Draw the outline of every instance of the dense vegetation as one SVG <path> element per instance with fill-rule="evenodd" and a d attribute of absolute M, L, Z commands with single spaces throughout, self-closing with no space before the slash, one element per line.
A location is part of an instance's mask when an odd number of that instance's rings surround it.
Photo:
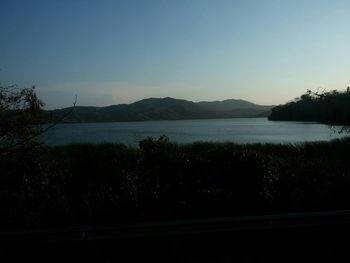
<path fill-rule="evenodd" d="M 158 220 L 246 215 L 350 208 L 350 169 L 348 162 L 350 139 L 300 144 L 282 145 L 263 144 L 241 145 L 230 143 L 209 143 L 201 142 L 182 145 L 169 142 L 165 136 L 156 140 L 150 138 L 140 142 L 139 148 L 132 148 L 119 144 L 80 144 L 51 148 L 46 146 L 20 149 L 15 153 L 0 157 L 1 176 L 0 193 L 1 210 L 0 215 L 0 223 L 3 228 L 43 227 L 49 226 Z"/>
<path fill-rule="evenodd" d="M 1 182 L 0 187 L 0 223 L 2 228 L 26 228 L 71 225 L 128 222 L 139 221 L 213 217 L 339 209 L 350 209 L 350 169 L 348 162 L 350 139 L 292 145 L 280 145 L 264 144 L 242 145 L 231 143 L 212 143 L 200 142 L 189 144 L 177 144 L 169 142 L 166 137 L 155 139 L 149 138 L 140 142 L 138 148 L 133 148 L 120 144 L 79 144 L 57 147 L 48 147 L 35 140 L 43 130 L 34 125 L 37 121 L 42 110 L 42 103 L 36 96 L 33 88 L 20 90 L 13 87 L 0 87 L 0 116 L 1 120 L 0 151 Z M 309 100 L 315 103 L 322 98 L 314 98 L 311 93 L 295 104 Z M 334 92 L 326 95 L 331 98 L 336 97 L 347 98 L 349 92 L 341 94 Z M 228 105 L 219 103 L 224 110 Z"/>
<path fill-rule="evenodd" d="M 281 120 L 304 121 L 316 121 L 333 125 L 350 125 L 350 88 L 343 92 L 340 92 L 335 90 L 330 92 L 316 93 L 309 91 L 297 99 L 286 104 L 277 106 L 273 108 L 270 117 L 269 115 L 269 120 Z"/>
<path fill-rule="evenodd" d="M 244 117 L 267 117 L 270 112 L 271 106 L 263 106 L 242 100 L 231 100 L 208 102 L 200 102 L 196 103 L 191 101 L 169 98 L 151 98 L 135 102 L 136 103 L 114 105 L 106 107 L 87 107 L 77 106 L 71 114 L 65 114 L 72 110 L 69 108 L 46 112 L 50 119 L 54 118 L 59 119 L 64 115 L 67 116 L 61 121 L 66 122 L 106 122 L 129 121 L 167 120 L 200 119 L 221 118 Z"/>
<path fill-rule="evenodd" d="M 44 131 L 38 126 L 35 123 L 41 122 L 42 118 L 42 112 L 43 102 L 39 100 L 35 92 L 35 87 L 21 89 L 14 86 L 9 86 L 5 87 L 0 85 L 0 157 L 21 148 L 25 147 L 29 144 L 31 148 L 36 143 L 34 139 Z"/>

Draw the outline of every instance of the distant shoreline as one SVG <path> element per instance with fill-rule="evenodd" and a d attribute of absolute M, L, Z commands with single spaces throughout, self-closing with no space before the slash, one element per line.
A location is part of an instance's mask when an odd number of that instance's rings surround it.
<path fill-rule="evenodd" d="M 137 123 L 150 122 L 158 122 L 177 121 L 194 121 L 213 120 L 220 120 L 239 119 L 266 119 L 268 120 L 268 117 L 233 117 L 229 118 L 224 117 L 220 118 L 205 118 L 185 119 L 167 119 L 147 120 L 139 120 L 119 121 L 99 121 L 81 122 L 77 122 L 79 121 L 73 122 L 68 122 L 64 121 L 57 124 L 81 124 L 106 123 L 129 123 L 133 122 Z M 268 121 L 274 122 L 280 122 L 280 120 L 274 120 L 270 120 Z M 317 123 L 324 124 L 316 121 L 313 123 Z M 308 122 L 306 123 L 312 123 L 310 122 L 312 121 Z M 281 120 L 282 121 L 284 122 L 284 120 Z M 301 122 L 303 122 L 304 121 L 299 121 Z M 299 122 L 298 121 L 294 121 L 297 122 Z"/>

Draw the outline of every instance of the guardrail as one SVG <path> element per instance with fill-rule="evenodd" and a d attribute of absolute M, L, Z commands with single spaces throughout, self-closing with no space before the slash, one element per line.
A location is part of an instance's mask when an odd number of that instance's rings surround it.
<path fill-rule="evenodd" d="M 0 231 L 0 242 L 10 244 L 39 243 L 62 242 L 83 241 L 124 239 L 150 237 L 164 237 L 192 235 L 201 234 L 238 232 L 242 233 L 246 232 L 253 233 L 256 231 L 280 231 L 278 230 L 289 231 L 295 229 L 310 229 L 324 227 L 343 227 L 350 226 L 350 210 L 344 210 L 340 211 L 312 212 L 303 213 L 281 214 L 253 216 L 248 216 L 217 218 L 202 219 L 137 223 L 104 225 L 92 225 L 69 227 L 46 229 L 40 229 L 21 231 Z"/>

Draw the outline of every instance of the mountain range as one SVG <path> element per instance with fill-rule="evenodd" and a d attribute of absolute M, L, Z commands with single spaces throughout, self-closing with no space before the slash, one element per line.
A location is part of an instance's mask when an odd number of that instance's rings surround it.
<path fill-rule="evenodd" d="M 215 101 L 209 102 L 205 101 L 199 102 L 194 102 L 181 99 L 167 98 L 151 98 L 145 99 L 129 104 L 122 104 L 103 107 L 79 106 L 64 108 L 45 112 L 49 118 L 63 122 L 107 122 L 130 121 L 170 120 L 201 119 L 226 118 L 251 117 L 267 117 L 270 113 L 273 106 L 268 106 L 258 105 L 244 100 L 234 99 L 230 99 L 222 101 Z"/>

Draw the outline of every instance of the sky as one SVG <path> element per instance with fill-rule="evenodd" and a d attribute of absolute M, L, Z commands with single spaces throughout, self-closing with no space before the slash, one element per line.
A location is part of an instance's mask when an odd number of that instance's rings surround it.
<path fill-rule="evenodd" d="M 42 0 L 0 0 L 0 82 L 2 86 L 15 84 L 19 87 L 29 87 L 35 84 L 37 93 L 49 109 L 71 106 L 76 94 L 78 98 L 77 105 L 104 106 L 131 102 L 150 97 L 171 97 L 196 101 L 208 101 L 230 99 L 243 99 L 263 105 L 274 105 L 287 102 L 304 93 L 307 89 L 320 90 L 346 89 L 350 82 L 350 1 L 346 0 L 285 0 L 245 0 L 240 1 L 230 0 L 98 0 Z"/>

